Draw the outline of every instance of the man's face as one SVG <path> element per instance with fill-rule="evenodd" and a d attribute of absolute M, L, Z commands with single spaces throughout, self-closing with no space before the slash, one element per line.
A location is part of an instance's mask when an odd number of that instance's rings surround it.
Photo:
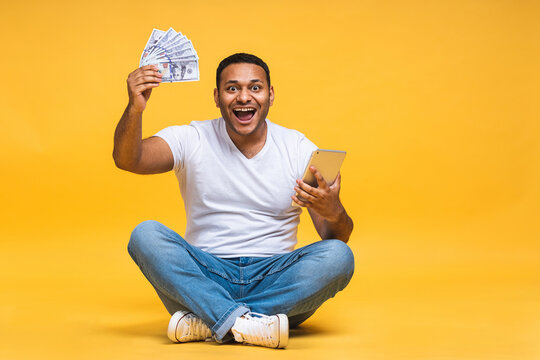
<path fill-rule="evenodd" d="M 228 128 L 238 135 L 245 136 L 256 134 L 257 131 L 264 129 L 265 119 L 273 102 L 274 96 L 273 88 L 267 82 L 265 72 L 263 68 L 257 65 L 248 63 L 238 63 L 229 65 L 222 71 L 219 85 L 219 89 L 214 89 L 214 98 L 216 106 L 220 108 L 222 116 L 226 123 Z"/>

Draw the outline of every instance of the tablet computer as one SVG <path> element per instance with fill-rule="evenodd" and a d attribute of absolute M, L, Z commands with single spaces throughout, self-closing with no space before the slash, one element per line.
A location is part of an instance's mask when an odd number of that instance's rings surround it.
<path fill-rule="evenodd" d="M 319 186 L 316 179 L 309 169 L 312 165 L 318 170 L 329 185 L 333 184 L 338 174 L 346 154 L 346 152 L 336 150 L 316 149 L 312 154 L 307 166 L 306 166 L 302 180 L 311 186 L 315 187 Z M 292 206 L 300 206 L 293 201 L 292 201 Z M 296 195 L 301 201 L 302 198 L 296 194 Z"/>

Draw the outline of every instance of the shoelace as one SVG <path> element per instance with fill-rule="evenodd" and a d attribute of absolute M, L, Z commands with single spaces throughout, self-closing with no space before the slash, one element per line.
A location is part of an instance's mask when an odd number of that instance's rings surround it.
<path fill-rule="evenodd" d="M 183 328 L 182 338 L 187 337 L 191 340 L 196 339 L 203 339 L 207 338 L 208 332 L 208 328 L 199 318 L 192 314 L 187 314 L 185 320 L 187 324 Z"/>
<path fill-rule="evenodd" d="M 242 340 L 254 344 L 258 344 L 268 346 L 273 346 L 277 340 L 272 336 L 272 332 L 269 327 L 274 324 L 275 320 L 271 317 L 265 315 L 251 312 L 253 313 L 244 315 L 244 321 L 241 322 L 238 330 L 241 334 Z M 259 315 L 257 316 L 251 316 L 253 315 Z"/>

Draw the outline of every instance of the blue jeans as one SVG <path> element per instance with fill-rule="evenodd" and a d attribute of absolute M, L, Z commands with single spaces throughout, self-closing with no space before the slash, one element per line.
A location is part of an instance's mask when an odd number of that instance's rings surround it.
<path fill-rule="evenodd" d="M 202 319 L 211 329 L 216 340 L 222 342 L 231 339 L 229 331 L 237 318 L 250 311 L 269 315 L 278 314 L 287 314 L 292 328 L 310 317 L 322 303 L 344 289 L 351 279 L 354 268 L 354 259 L 352 251 L 345 243 L 339 240 L 329 240 L 319 241 L 285 254 L 280 254 L 269 257 L 253 257 L 219 258 L 191 245 L 175 232 L 156 221 L 145 221 L 137 226 L 132 233 L 128 247 L 130 255 L 153 286 L 170 314 L 180 310 L 189 310 Z"/>

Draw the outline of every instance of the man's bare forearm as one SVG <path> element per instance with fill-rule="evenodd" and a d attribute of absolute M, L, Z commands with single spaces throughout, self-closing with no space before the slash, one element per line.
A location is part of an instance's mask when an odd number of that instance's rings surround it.
<path fill-rule="evenodd" d="M 337 239 L 341 240 L 346 243 L 347 243 L 352 232 L 353 228 L 353 221 L 348 215 L 344 208 L 343 208 L 339 215 L 331 221 L 324 219 L 322 232 L 320 235 L 323 240 L 328 239 Z"/>
<path fill-rule="evenodd" d="M 116 165 L 120 168 L 126 170 L 134 169 L 136 166 L 140 158 L 142 150 L 142 111 L 136 111 L 128 104 L 116 128 L 114 136 L 114 144 L 113 157 Z"/>
<path fill-rule="evenodd" d="M 162 77 L 155 65 L 148 65 L 139 68 L 128 75 L 127 83 L 129 102 L 116 128 L 114 140 L 113 158 L 117 167 L 126 170 L 135 172 L 142 155 L 142 115 L 153 88 L 158 87 Z"/>

